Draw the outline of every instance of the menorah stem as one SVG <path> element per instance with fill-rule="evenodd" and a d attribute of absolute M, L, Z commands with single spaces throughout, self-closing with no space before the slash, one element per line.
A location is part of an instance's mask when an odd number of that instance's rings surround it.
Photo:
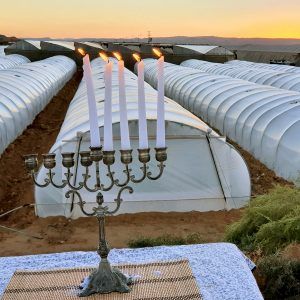
<path fill-rule="evenodd" d="M 105 214 L 101 214 L 96 216 L 98 221 L 99 227 L 99 239 L 98 254 L 100 255 L 101 259 L 98 269 L 89 275 L 84 281 L 81 287 L 83 291 L 78 295 L 81 297 L 85 297 L 91 295 L 95 293 L 105 293 L 118 292 L 122 293 L 131 291 L 128 285 L 132 284 L 132 279 L 125 276 L 120 270 L 116 268 L 111 266 L 107 258 L 109 253 L 110 249 L 106 240 L 105 231 Z"/>
<path fill-rule="evenodd" d="M 110 249 L 108 244 L 106 240 L 105 227 L 105 216 L 103 215 L 101 216 L 97 216 L 98 221 L 99 225 L 99 239 L 98 254 L 100 255 L 101 259 L 106 259 L 108 256 Z"/>

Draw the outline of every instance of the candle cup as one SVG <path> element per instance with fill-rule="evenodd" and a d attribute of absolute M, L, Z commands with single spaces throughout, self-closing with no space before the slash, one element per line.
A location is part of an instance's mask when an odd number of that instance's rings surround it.
<path fill-rule="evenodd" d="M 91 151 L 90 152 L 90 157 L 93 162 L 100 162 L 102 159 L 103 158 L 102 147 L 90 147 Z"/>
<path fill-rule="evenodd" d="M 92 165 L 92 161 L 90 157 L 90 151 L 81 151 L 80 154 L 81 159 L 80 161 L 82 166 L 87 167 L 91 166 Z"/>
<path fill-rule="evenodd" d="M 148 149 L 138 149 L 139 157 L 139 161 L 144 164 L 148 163 L 150 160 L 150 148 L 146 148 Z"/>
<path fill-rule="evenodd" d="M 132 149 L 128 150 L 120 150 L 121 154 L 121 162 L 124 164 L 130 164 L 132 161 Z"/>
<path fill-rule="evenodd" d="M 43 158 L 43 163 L 45 168 L 47 169 L 51 169 L 55 167 L 56 165 L 55 156 L 57 155 L 54 153 L 50 153 L 46 154 L 42 154 Z"/>
<path fill-rule="evenodd" d="M 62 164 L 65 168 L 69 168 L 73 167 L 75 163 L 74 161 L 74 157 L 75 153 L 71 152 L 68 152 L 60 154 L 62 155 Z"/>
<path fill-rule="evenodd" d="M 36 170 L 36 169 L 38 165 L 38 158 L 37 160 L 38 155 L 36 154 L 28 154 L 30 155 L 25 155 L 23 156 L 25 165 L 27 170 L 29 171 L 33 171 Z"/>
<path fill-rule="evenodd" d="M 111 151 L 103 151 L 103 163 L 108 166 L 110 166 L 114 164 L 115 160 L 115 151 L 113 150 Z"/>
<path fill-rule="evenodd" d="M 159 162 L 163 162 L 167 160 L 167 147 L 162 147 L 164 148 L 155 148 L 156 154 L 156 160 Z"/>

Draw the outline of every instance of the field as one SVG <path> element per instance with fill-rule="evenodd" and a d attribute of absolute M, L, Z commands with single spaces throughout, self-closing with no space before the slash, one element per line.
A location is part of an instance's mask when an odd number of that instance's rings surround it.
<path fill-rule="evenodd" d="M 0 160 L 0 214 L 19 206 L 26 204 L 34 203 L 33 187 L 31 180 L 25 172 L 22 160 L 23 153 L 46 153 L 54 142 L 64 118 L 65 113 L 81 79 L 82 74 L 78 72 L 73 78 L 51 102 L 46 108 L 17 140 L 8 147 Z M 7 231 L 1 229 L 0 236 L 1 245 L 0 256 L 6 256 L 79 250 L 95 250 L 97 238 L 95 230 L 96 221 L 92 219 L 67 220 L 63 218 L 55 217 L 44 219 L 35 218 L 33 208 L 23 208 L 0 221 L 2 225 L 22 230 L 29 234 L 43 238 L 38 239 Z M 156 237 L 166 235 L 185 237 L 192 234 L 198 234 L 202 242 L 215 242 L 223 240 L 226 226 L 240 219 L 242 210 L 233 210 L 225 211 L 201 213 L 197 212 L 183 213 L 143 213 L 131 215 L 122 215 L 109 218 L 107 227 L 109 240 L 112 247 L 126 247 L 131 239 L 141 237 Z M 244 157 L 250 169 L 252 185 L 252 197 L 267 193 L 276 184 L 292 186 L 292 184 L 278 177 L 252 156 L 235 145 Z"/>

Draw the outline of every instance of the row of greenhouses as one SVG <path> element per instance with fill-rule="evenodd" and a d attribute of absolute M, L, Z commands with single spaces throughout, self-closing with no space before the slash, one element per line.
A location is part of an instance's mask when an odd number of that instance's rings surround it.
<path fill-rule="evenodd" d="M 30 62 L 30 60 L 24 56 L 17 54 L 13 54 L 9 55 L 0 55 L 0 70 L 2 70 L 16 67 L 16 66 Z"/>
<path fill-rule="evenodd" d="M 244 67 L 258 69 L 264 69 L 276 71 L 280 72 L 295 73 L 300 73 L 300 68 L 298 67 L 286 65 L 277 64 L 273 64 L 259 63 L 247 61 L 235 60 L 231 60 L 227 62 L 227 64 L 239 67 Z"/>
<path fill-rule="evenodd" d="M 161 179 L 156 181 L 146 180 L 139 184 L 128 183 L 134 188 L 134 194 L 126 194 L 119 213 L 129 213 L 151 211 L 197 211 L 220 210 L 242 207 L 248 202 L 251 192 L 249 172 L 243 158 L 235 149 L 197 117 L 169 98 L 165 98 L 166 140 L 168 157 L 165 170 Z M 55 143 L 50 151 L 56 154 L 57 164 L 54 171 L 57 175 L 54 179 L 56 183 L 60 182 L 65 171 L 60 162 L 62 152 L 74 152 L 76 161 L 80 151 L 89 149 L 90 144 L 88 104 L 85 81 L 83 79 L 69 107 L 62 127 Z M 78 199 L 66 199 L 65 194 L 68 188 L 60 190 L 49 186 L 45 188 L 36 188 L 36 214 L 42 217 L 61 215 L 73 218 L 84 216 L 78 206 L 73 206 L 72 202 L 78 202 Z M 137 179 L 142 176 L 141 165 L 137 158 L 138 140 L 138 95 L 137 78 L 135 74 L 126 69 L 125 75 L 127 104 L 127 108 L 131 145 L 133 149 L 133 163 L 129 165 Z M 118 79 L 117 61 L 112 58 L 113 64 L 112 115 L 114 146 L 116 153 L 116 160 L 112 168 L 117 179 L 124 180 L 126 176 L 123 172 L 125 166 L 121 163 L 119 154 L 120 144 L 119 86 Z M 156 134 L 157 102 L 157 91 L 145 82 L 146 108 L 149 142 L 152 158 L 149 164 L 149 170 L 154 174 L 158 174 L 158 169 L 154 151 Z M 97 111 L 100 134 L 103 138 L 105 89 L 104 82 L 104 72 L 105 62 L 99 58 L 92 61 L 93 78 L 95 87 Z M 77 186 L 86 170 L 79 164 L 72 168 L 72 184 Z M 106 186 L 110 184 L 106 166 L 100 167 L 101 182 Z M 82 197 L 88 202 L 87 206 L 94 206 L 95 195 L 85 191 L 81 191 Z M 118 189 L 113 189 L 105 194 L 105 198 L 109 206 L 113 204 Z M 38 178 L 38 182 L 43 182 L 47 172 L 46 168 L 41 168 Z M 96 179 L 92 176 L 88 184 L 93 187 Z M 89 174 L 95 174 L 92 166 Z"/>
<path fill-rule="evenodd" d="M 254 83 L 243 80 L 220 75 L 210 74 L 194 69 L 166 63 L 165 68 L 165 94 L 199 117 L 221 133 L 236 142 L 279 175 L 289 180 L 298 181 L 300 169 L 300 141 L 299 137 L 300 127 L 300 93 Z M 145 80 L 155 88 L 157 84 L 156 69 L 156 60 L 145 59 Z"/>
<path fill-rule="evenodd" d="M 8 145 L 14 141 L 44 108 L 52 98 L 65 84 L 75 73 L 76 66 L 74 61 L 64 56 L 56 56 L 36 62 L 21 64 L 13 68 L 0 71 L 0 156 Z"/>
<path fill-rule="evenodd" d="M 182 66 L 197 69 L 207 73 L 227 76 L 240 79 L 245 80 L 259 84 L 266 85 L 288 90 L 300 92 L 300 73 L 292 73 L 280 71 L 276 71 L 271 69 L 263 68 L 253 68 L 241 65 L 237 63 L 225 64 L 217 63 L 213 63 L 201 60 L 191 59 L 181 63 Z"/>

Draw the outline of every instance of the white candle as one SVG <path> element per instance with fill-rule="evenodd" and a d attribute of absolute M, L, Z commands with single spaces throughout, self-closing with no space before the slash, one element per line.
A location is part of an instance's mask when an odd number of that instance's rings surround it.
<path fill-rule="evenodd" d="M 83 59 L 83 63 L 84 77 L 86 85 L 88 102 L 89 113 L 90 131 L 90 139 L 91 147 L 99 147 L 101 146 L 99 129 L 98 122 L 96 103 L 92 74 L 92 70 L 90 64 L 89 55 L 85 55 Z"/>
<path fill-rule="evenodd" d="M 157 98 L 157 121 L 156 140 L 156 147 L 159 148 L 164 148 L 165 146 L 165 117 L 164 96 L 164 57 L 162 56 L 158 59 L 157 66 L 158 71 L 157 80 L 157 93 L 158 91 Z"/>
<path fill-rule="evenodd" d="M 106 151 L 112 151 L 113 149 L 113 142 L 112 121 L 112 69 L 113 65 L 112 62 L 108 62 L 105 67 L 104 77 L 105 87 L 105 92 L 104 113 L 104 145 L 103 150 Z"/>
<path fill-rule="evenodd" d="M 148 144 L 147 119 L 146 118 L 145 95 L 144 84 L 144 63 L 145 62 L 142 61 L 138 62 L 138 104 L 139 124 L 139 149 L 146 149 L 149 147 Z"/>
<path fill-rule="evenodd" d="M 123 150 L 127 150 L 131 149 L 130 141 L 129 136 L 129 132 L 127 115 L 126 94 L 125 86 L 124 69 L 124 62 L 125 61 L 122 60 L 118 61 L 118 68 L 119 90 L 119 102 L 120 118 L 120 122 L 121 144 L 121 149 Z"/>

